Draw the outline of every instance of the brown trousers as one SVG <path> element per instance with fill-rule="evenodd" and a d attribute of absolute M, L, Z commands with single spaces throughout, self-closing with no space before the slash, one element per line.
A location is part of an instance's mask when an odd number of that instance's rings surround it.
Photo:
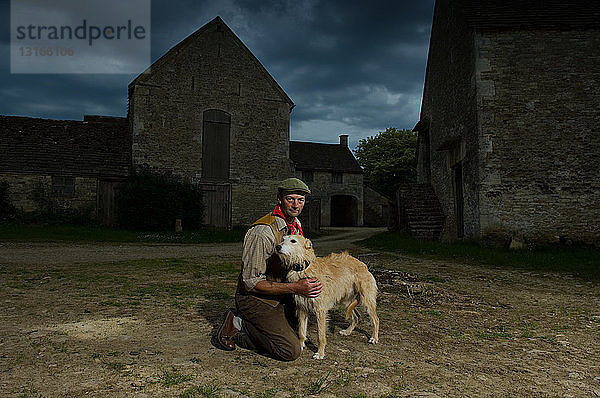
<path fill-rule="evenodd" d="M 235 342 L 238 346 L 255 351 L 281 361 L 293 361 L 300 356 L 301 350 L 298 336 L 288 321 L 290 308 L 293 300 L 286 305 L 286 300 L 274 306 L 264 302 L 251 295 L 245 295 L 237 293 L 235 298 L 237 313 L 242 319 L 242 330 L 235 337 Z"/>

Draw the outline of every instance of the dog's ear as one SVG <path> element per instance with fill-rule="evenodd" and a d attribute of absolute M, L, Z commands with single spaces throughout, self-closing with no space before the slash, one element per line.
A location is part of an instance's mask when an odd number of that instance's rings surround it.
<path fill-rule="evenodd" d="M 312 243 L 309 239 L 305 239 L 305 241 L 304 245 L 305 249 L 311 249 L 312 247 Z"/>

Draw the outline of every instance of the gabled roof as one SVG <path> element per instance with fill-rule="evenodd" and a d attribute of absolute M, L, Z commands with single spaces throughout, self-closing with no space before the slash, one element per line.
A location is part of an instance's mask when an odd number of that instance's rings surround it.
<path fill-rule="evenodd" d="M 189 46 L 202 35 L 215 30 L 221 30 L 227 33 L 240 48 L 248 53 L 249 57 L 264 74 L 273 87 L 280 95 L 284 101 L 290 103 L 290 109 L 294 107 L 294 103 L 279 85 L 262 64 L 220 17 L 218 16 L 197 30 L 173 47 L 133 80 L 128 87 L 130 88 L 135 85 L 145 83 L 150 77 L 153 69 L 160 68 L 167 63 L 173 58 L 178 56 L 179 52 Z"/>
<path fill-rule="evenodd" d="M 131 162 L 131 146 L 127 118 L 117 118 L 86 116 L 84 121 L 66 120 L 57 120 L 0 115 L 0 172 L 48 174 L 62 174 L 93 177 L 122 177 L 128 174 Z"/>
<path fill-rule="evenodd" d="M 327 144 L 308 142 L 290 141 L 290 158 L 294 163 L 297 170 L 331 171 L 336 172 L 361 173 L 363 172 L 358 162 L 350 150 L 346 145 L 338 144 Z"/>
<path fill-rule="evenodd" d="M 473 28 L 485 30 L 489 29 L 500 30 L 517 28 L 522 29 L 559 29 L 582 28 L 600 28 L 600 2 L 593 0 L 446 0 L 463 9 L 466 23 Z"/>

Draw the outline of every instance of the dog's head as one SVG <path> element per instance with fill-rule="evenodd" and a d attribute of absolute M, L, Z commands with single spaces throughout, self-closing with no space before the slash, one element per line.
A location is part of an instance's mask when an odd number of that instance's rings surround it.
<path fill-rule="evenodd" d="M 301 235 L 288 235 L 283 237 L 282 242 L 275 247 L 276 252 L 286 268 L 286 269 L 300 272 L 307 268 L 315 258 L 315 256 L 311 241 Z"/>

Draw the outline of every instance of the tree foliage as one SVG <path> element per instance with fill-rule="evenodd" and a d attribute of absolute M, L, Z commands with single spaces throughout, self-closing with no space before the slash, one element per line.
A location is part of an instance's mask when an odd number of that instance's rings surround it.
<path fill-rule="evenodd" d="M 391 127 L 373 136 L 360 140 L 355 152 L 358 161 L 364 170 L 364 180 L 366 184 L 383 193 L 393 197 L 395 188 L 398 184 L 416 181 L 416 161 L 417 133 L 410 130 L 401 130 Z"/>

